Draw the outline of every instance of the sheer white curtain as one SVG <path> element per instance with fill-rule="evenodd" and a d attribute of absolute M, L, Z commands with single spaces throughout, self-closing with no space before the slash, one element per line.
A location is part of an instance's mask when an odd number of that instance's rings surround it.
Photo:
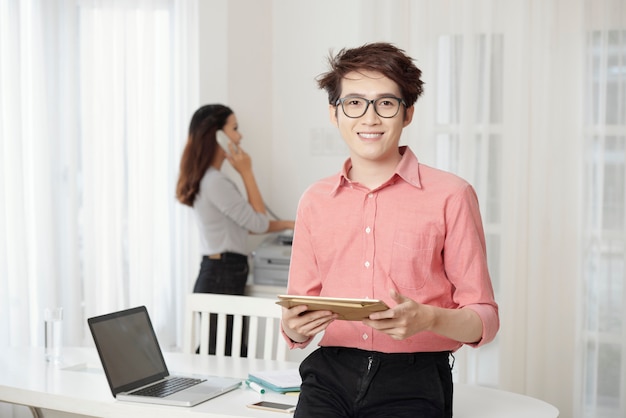
<path fill-rule="evenodd" d="M 195 236 L 188 236 L 189 214 L 173 199 L 179 156 L 185 142 L 188 119 L 197 105 L 197 2 L 178 0 L 145 1 L 113 0 L 79 0 L 35 1 L 0 0 L 0 249 L 0 345 L 42 345 L 42 309 L 51 305 L 65 307 L 64 336 L 66 344 L 92 344 L 85 322 L 89 316 L 141 304 L 147 304 L 164 348 L 176 347 L 182 321 L 181 297 L 191 289 L 196 267 L 190 259 L 197 256 Z"/>
<path fill-rule="evenodd" d="M 70 41 L 71 37 L 58 31 L 73 17 L 71 8 L 64 16 L 60 12 L 64 5 L 29 1 L 22 2 L 2 0 L 0 4 L 0 145 L 0 193 L 2 197 L 0 231 L 0 314 L 0 340 L 2 344 L 21 345 L 35 344 L 40 341 L 42 307 L 50 305 L 76 306 L 78 301 L 71 292 L 78 278 L 70 275 L 71 266 L 60 259 L 72 244 L 68 239 L 61 243 L 55 238 L 60 234 L 72 234 L 66 228 L 65 217 L 61 210 L 65 203 L 65 193 L 58 188 L 63 186 L 63 164 L 55 162 L 62 160 L 66 149 L 61 140 L 61 132 L 73 125 L 64 121 L 57 105 L 65 92 L 61 79 L 72 74 L 63 72 L 69 68 L 57 64 L 54 56 L 63 54 L 61 44 Z"/>
<path fill-rule="evenodd" d="M 626 5 L 623 1 L 607 0 L 588 7 L 585 25 L 585 87 L 584 148 L 585 158 L 583 207 L 584 249 L 582 308 L 580 331 L 581 335 L 583 368 L 580 380 L 583 396 L 577 405 L 583 417 L 626 417 L 626 288 L 625 284 L 626 230 Z"/>
<path fill-rule="evenodd" d="M 563 417 L 623 417 L 626 410 L 626 292 L 624 284 L 625 155 L 626 81 L 626 6 L 622 0 L 493 0 L 463 2 L 427 0 L 403 4 L 411 18 L 406 41 L 427 76 L 427 92 L 416 113 L 414 143 L 422 160 L 461 174 L 476 186 L 482 206 L 492 274 L 501 311 L 502 330 L 494 343 L 478 350 L 464 349 L 457 354 L 456 380 L 499 387 L 539 397 L 557 405 Z"/>
<path fill-rule="evenodd" d="M 173 198 L 178 167 L 177 155 L 185 138 L 186 125 L 193 110 L 185 100 L 197 89 L 189 82 L 194 79 L 187 74 L 190 69 L 187 55 L 180 52 L 190 50 L 189 37 L 175 36 L 187 29 L 188 21 L 176 21 L 172 5 L 168 1 L 114 2 L 116 7 L 110 7 L 109 1 L 85 1 L 80 8 L 80 99 L 81 107 L 80 156 L 83 187 L 81 214 L 85 284 L 85 311 L 88 316 L 104 311 L 142 304 L 148 305 L 163 344 L 171 346 L 176 343 L 178 300 L 177 295 L 189 291 L 193 274 L 178 275 L 174 254 L 177 248 L 175 222 L 180 207 Z M 188 3 L 180 2 L 179 7 L 188 7 Z"/>

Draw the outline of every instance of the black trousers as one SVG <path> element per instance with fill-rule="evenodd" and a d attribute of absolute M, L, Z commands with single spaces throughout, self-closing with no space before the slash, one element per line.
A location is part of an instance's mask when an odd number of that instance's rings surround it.
<path fill-rule="evenodd" d="M 214 259 L 204 256 L 201 262 L 200 271 L 193 290 L 194 293 L 209 293 L 239 295 L 243 295 L 248 276 L 249 268 L 247 256 L 235 253 L 223 253 L 221 259 Z M 209 354 L 215 354 L 216 350 L 217 335 L 214 331 L 217 326 L 217 314 L 210 314 L 210 324 L 211 330 L 209 334 Z M 227 315 L 227 322 L 225 355 L 230 356 L 232 351 L 233 315 Z M 245 317 L 243 321 L 241 356 L 247 357 L 247 350 L 248 318 Z"/>
<path fill-rule="evenodd" d="M 405 418 L 452 418 L 452 408 L 453 388 L 449 352 L 388 354 L 341 347 L 322 347 L 316 350 L 303 361 L 300 367 L 302 379 L 301 391 L 294 417 L 299 418 L 380 418 L 384 417 Z"/>

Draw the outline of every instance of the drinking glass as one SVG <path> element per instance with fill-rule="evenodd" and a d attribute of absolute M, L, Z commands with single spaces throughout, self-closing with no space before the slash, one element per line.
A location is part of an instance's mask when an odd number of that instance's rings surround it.
<path fill-rule="evenodd" d="M 59 363 L 61 359 L 62 337 L 63 311 L 62 307 L 54 307 L 52 308 L 46 308 L 44 312 L 45 334 L 44 338 L 45 346 L 45 357 L 48 362 Z"/>

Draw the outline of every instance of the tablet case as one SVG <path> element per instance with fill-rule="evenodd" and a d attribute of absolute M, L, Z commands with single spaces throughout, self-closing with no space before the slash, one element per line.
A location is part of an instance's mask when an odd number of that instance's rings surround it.
<path fill-rule="evenodd" d="M 352 321 L 358 321 L 368 318 L 371 313 L 387 310 L 389 308 L 383 301 L 374 299 L 337 298 L 329 297 L 306 296 L 288 295 L 278 295 L 279 301 L 275 302 L 279 305 L 289 308 L 300 305 L 307 305 L 309 311 L 324 310 L 328 310 L 339 315 L 338 319 Z"/>

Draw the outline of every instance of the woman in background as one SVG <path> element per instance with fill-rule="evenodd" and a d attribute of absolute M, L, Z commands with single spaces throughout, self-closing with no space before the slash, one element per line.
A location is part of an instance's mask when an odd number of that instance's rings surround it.
<path fill-rule="evenodd" d="M 200 232 L 201 251 L 203 255 L 199 274 L 193 289 L 194 293 L 210 293 L 243 295 L 249 271 L 247 251 L 247 237 L 249 233 L 265 233 L 294 228 L 294 220 L 270 220 L 254 176 L 251 158 L 240 146 L 242 136 L 238 130 L 237 118 L 231 109 L 221 104 L 202 105 L 194 114 L 189 125 L 188 140 L 182 155 L 176 193 L 177 199 L 183 204 L 192 207 Z M 220 171 L 225 160 L 229 162 L 242 178 L 247 196 L 247 201 L 232 180 Z M 222 130 L 229 139 L 228 150 L 224 150 L 216 141 L 217 130 Z M 226 355 L 230 354 L 230 343 L 232 336 L 232 316 L 228 322 Z M 210 333 L 210 353 L 214 355 L 216 334 Z M 212 315 L 212 330 L 217 319 Z"/>

